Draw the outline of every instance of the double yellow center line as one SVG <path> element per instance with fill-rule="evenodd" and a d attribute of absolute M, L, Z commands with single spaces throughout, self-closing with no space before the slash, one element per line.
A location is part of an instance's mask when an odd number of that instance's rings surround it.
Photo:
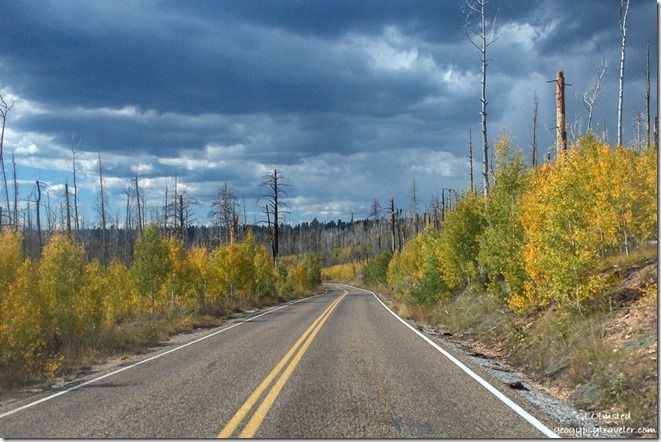
<path fill-rule="evenodd" d="M 267 389 L 280 374 L 280 376 L 250 418 L 237 437 L 244 438 L 253 438 L 269 410 L 304 354 L 331 313 L 348 293 L 345 289 L 342 295 L 333 302 L 313 323 L 254 391 L 217 436 L 219 438 L 227 438 L 232 437 L 237 429 L 257 403 Z"/>

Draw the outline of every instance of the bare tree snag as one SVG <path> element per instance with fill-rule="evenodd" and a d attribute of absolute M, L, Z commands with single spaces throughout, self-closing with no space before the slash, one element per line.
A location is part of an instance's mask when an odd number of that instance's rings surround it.
<path fill-rule="evenodd" d="M 590 82 L 583 96 L 583 101 L 584 105 L 588 111 L 588 117 L 587 132 L 592 133 L 592 122 L 594 110 L 598 96 L 599 96 L 601 87 L 601 82 L 610 64 L 608 58 L 604 58 L 599 68 L 596 76 Z"/>
<path fill-rule="evenodd" d="M 495 29 L 496 17 L 488 21 L 486 20 L 485 7 L 489 0 L 466 0 L 467 11 L 466 21 L 464 27 L 464 32 L 469 40 L 481 53 L 481 108 L 482 128 L 483 150 L 483 169 L 484 191 L 486 197 L 489 191 L 489 159 L 487 129 L 487 114 L 486 110 L 487 106 L 486 93 L 487 65 L 487 48 L 499 38 L 495 34 Z M 479 14 L 478 24 L 474 25 L 472 19 L 474 14 Z"/>
<path fill-rule="evenodd" d="M 649 146 L 651 141 L 650 138 L 650 44 L 648 40 L 647 44 L 646 69 L 646 127 L 645 131 L 646 135 L 646 146 Z"/>
<path fill-rule="evenodd" d="M 626 25 L 629 8 L 629 0 L 620 0 L 620 17 L 619 22 L 622 39 L 621 46 L 621 58 L 619 84 L 618 118 L 617 145 L 622 145 L 623 115 L 623 98 L 624 76 L 625 55 L 626 39 Z"/>
<path fill-rule="evenodd" d="M 3 178 L 4 190 L 6 201 L 6 205 L 5 207 L 8 214 L 10 209 L 9 200 L 7 177 L 6 172 L 4 161 L 4 154 L 3 150 L 4 144 L 4 136 L 7 117 L 8 112 L 13 108 L 14 102 L 7 104 L 3 97 L 0 95 L 0 119 L 2 120 L 1 124 L 0 135 L 0 163 L 2 170 Z"/>
<path fill-rule="evenodd" d="M 40 215 L 41 199 L 41 184 L 37 179 L 36 184 L 37 197 L 36 208 L 36 217 L 38 236 L 38 243 L 39 247 L 38 251 L 38 255 L 40 255 L 43 248 L 41 229 L 41 219 Z"/>
<path fill-rule="evenodd" d="M 285 199 L 287 195 L 283 188 L 284 184 L 282 182 L 285 178 L 277 169 L 272 173 L 265 174 L 261 187 L 267 189 L 267 193 L 261 196 L 260 200 L 266 199 L 265 211 L 267 218 L 267 224 L 271 233 L 272 250 L 274 263 L 277 267 L 279 250 L 279 224 L 280 214 L 287 213 L 284 209 L 288 206 Z M 273 221 L 271 221 L 270 215 L 273 215 Z"/>
<path fill-rule="evenodd" d="M 104 183 L 103 176 L 103 170 L 100 151 L 98 154 L 99 174 L 100 197 L 99 201 L 100 205 L 99 209 L 99 213 L 101 221 L 101 262 L 106 265 L 107 251 L 107 224 L 106 203 Z"/>
<path fill-rule="evenodd" d="M 391 252 L 394 254 L 396 250 L 396 215 L 394 203 L 394 198 L 390 198 L 390 204 L 391 226 L 391 233 L 392 237 Z"/>
<path fill-rule="evenodd" d="M 532 167 L 535 168 L 537 164 L 537 141 L 536 137 L 537 125 L 538 103 L 538 97 L 535 91 L 534 97 L 532 133 L 531 152 Z"/>
<path fill-rule="evenodd" d="M 469 126 L 469 168 L 470 188 L 470 192 L 473 193 L 474 191 L 474 185 L 473 164 L 473 158 L 472 137 L 472 128 L 473 127 Z"/>
<path fill-rule="evenodd" d="M 139 187 L 138 175 L 136 173 L 135 180 L 136 194 L 136 198 L 138 214 L 138 231 L 141 236 L 143 232 L 143 226 L 141 208 L 140 192 Z"/>
<path fill-rule="evenodd" d="M 70 239 L 71 235 L 71 220 L 70 199 L 68 183 L 65 183 L 65 187 L 66 209 L 66 223 L 67 235 Z"/>
<path fill-rule="evenodd" d="M 13 173 L 14 193 L 14 203 L 13 218 L 13 222 L 14 230 L 18 232 L 18 185 L 16 169 L 16 163 L 15 158 L 13 153 L 12 156 Z"/>
<path fill-rule="evenodd" d="M 565 105 L 564 90 L 565 86 L 564 73 L 562 69 L 557 72 L 556 79 L 556 109 L 557 151 L 559 155 L 561 151 L 567 151 L 567 144 L 565 122 Z"/>

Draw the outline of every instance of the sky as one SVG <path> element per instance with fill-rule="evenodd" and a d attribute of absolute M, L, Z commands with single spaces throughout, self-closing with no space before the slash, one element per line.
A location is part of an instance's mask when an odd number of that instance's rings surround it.
<path fill-rule="evenodd" d="M 99 191 L 98 162 L 100 154 L 111 215 L 123 223 L 127 186 L 136 174 L 149 206 L 163 205 L 166 187 L 195 197 L 196 223 L 205 225 L 219 190 L 227 182 L 250 222 L 266 221 L 258 203 L 265 174 L 277 169 L 285 178 L 288 205 L 287 223 L 367 218 L 375 198 L 384 208 L 393 197 L 397 208 L 408 209 L 414 182 L 420 211 L 446 188 L 460 192 L 469 185 L 468 137 L 472 130 L 476 187 L 481 185 L 481 53 L 466 36 L 466 0 L 351 0 L 77 1 L 13 1 L 3 2 L 0 12 L 0 96 L 14 105 L 7 115 L 3 151 L 11 198 L 13 202 L 11 155 L 15 159 L 20 202 L 24 207 L 38 180 L 46 184 L 52 207 L 64 203 L 64 184 L 72 185 L 72 148 L 77 151 L 81 213 L 89 224 L 99 224 L 96 208 Z M 555 137 L 555 76 L 559 68 L 565 72 L 568 134 L 570 138 L 586 131 L 588 114 L 582 99 L 605 59 L 609 62 L 595 107 L 593 126 L 612 144 L 616 139 L 621 40 L 619 0 L 492 0 L 487 4 L 486 19 L 495 19 L 495 32 L 487 53 L 487 112 L 489 145 L 506 133 L 528 156 L 532 139 L 534 95 L 538 97 L 537 142 L 539 156 L 554 147 Z M 623 142 L 629 146 L 637 137 L 636 117 L 645 111 L 646 44 L 651 44 L 652 120 L 657 113 L 657 3 L 651 0 L 631 0 L 627 24 L 623 125 Z"/>

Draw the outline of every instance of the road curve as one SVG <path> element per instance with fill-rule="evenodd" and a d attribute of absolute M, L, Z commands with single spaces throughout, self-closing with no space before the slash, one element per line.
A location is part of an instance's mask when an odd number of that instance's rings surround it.
<path fill-rule="evenodd" d="M 166 348 L 136 364 L 124 366 L 82 385 L 66 387 L 0 408 L 0 438 L 203 438 L 218 437 L 302 438 L 531 438 L 553 436 L 549 429 L 489 384 L 462 363 L 443 353 L 438 344 L 427 340 L 396 317 L 370 292 L 344 285 L 328 285 L 327 293 L 266 311 L 250 318 L 206 333 L 203 338 L 179 347 Z"/>

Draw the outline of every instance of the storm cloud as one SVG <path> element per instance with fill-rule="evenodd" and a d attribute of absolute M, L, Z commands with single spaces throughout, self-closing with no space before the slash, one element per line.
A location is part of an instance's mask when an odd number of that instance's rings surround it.
<path fill-rule="evenodd" d="M 4 151 L 15 156 L 23 194 L 36 179 L 58 188 L 71 180 L 71 148 L 77 146 L 83 172 L 81 179 L 91 218 L 97 178 L 95 168 L 100 151 L 111 199 L 119 210 L 125 187 L 135 174 L 143 178 L 150 203 L 161 204 L 165 187 L 176 183 L 200 201 L 198 221 L 202 223 L 221 184 L 227 181 L 250 213 L 260 213 L 256 205 L 263 174 L 277 167 L 289 180 L 290 222 L 368 216 L 370 202 L 394 197 L 398 206 L 407 207 L 413 180 L 420 200 L 426 203 L 443 188 L 464 189 L 468 184 L 468 133 L 471 128 L 477 157 L 480 117 L 480 54 L 465 35 L 466 6 L 464 0 L 400 1 L 146 1 L 7 1 L 0 12 L 3 34 L 0 40 L 0 95 L 15 103 L 7 122 Z M 574 134 L 585 130 L 587 115 L 581 98 L 604 59 L 611 60 L 595 110 L 597 126 L 613 143 L 616 126 L 620 41 L 618 0 L 490 1 L 486 15 L 497 18 L 496 41 L 490 46 L 487 85 L 489 137 L 494 140 L 505 130 L 527 154 L 531 140 L 533 95 L 539 98 L 538 141 L 540 155 L 554 144 L 554 79 L 556 70 L 563 68 L 568 84 L 567 114 Z M 635 116 L 644 109 L 646 43 L 651 43 L 652 105 L 656 110 L 657 22 L 656 3 L 632 0 L 629 16 L 625 86 L 624 139 L 627 144 L 636 138 Z"/>

